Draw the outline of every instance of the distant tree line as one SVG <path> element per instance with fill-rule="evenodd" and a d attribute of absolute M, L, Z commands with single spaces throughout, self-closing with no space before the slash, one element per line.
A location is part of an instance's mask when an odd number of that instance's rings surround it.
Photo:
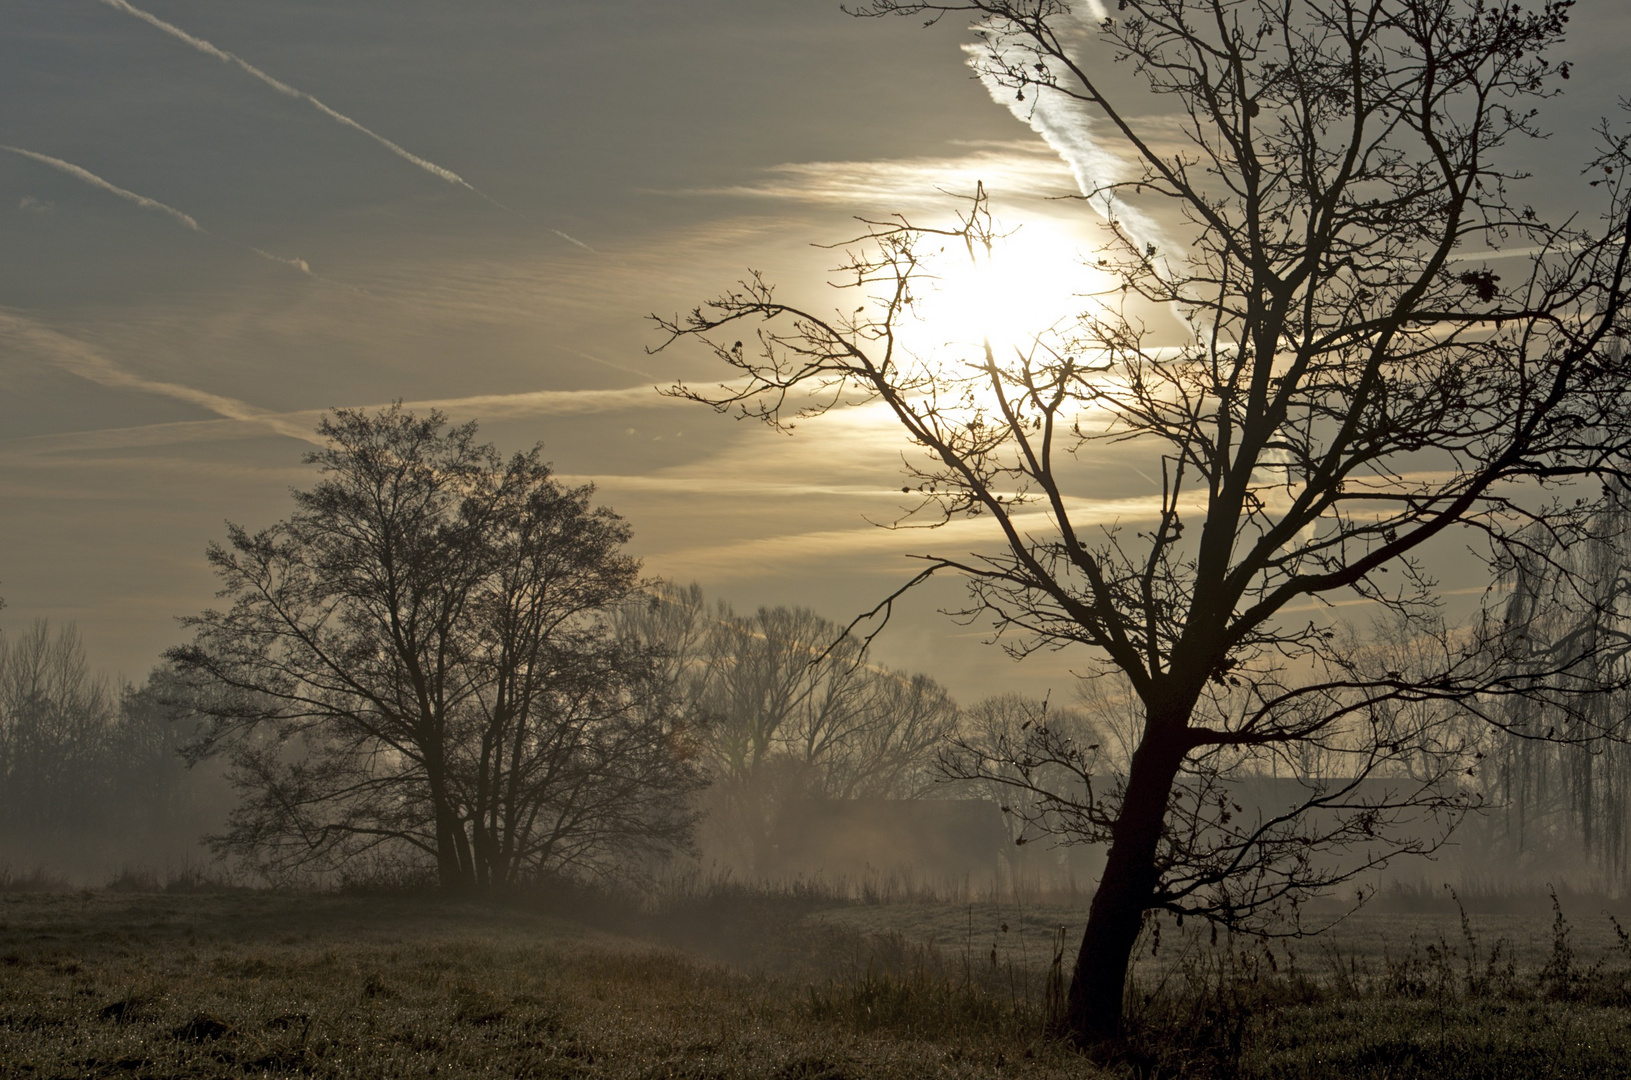
<path fill-rule="evenodd" d="M 626 633 L 656 650 L 668 663 L 668 677 L 695 723 L 698 754 L 712 781 L 702 800 L 710 851 L 732 865 L 760 871 L 769 865 L 769 848 L 779 814 L 792 802 L 805 799 L 912 798 L 928 794 L 938 778 L 936 755 L 958 725 L 959 709 L 947 691 L 928 676 L 895 671 L 873 662 L 843 627 L 803 608 L 763 608 L 741 616 L 725 603 L 707 605 L 698 586 L 658 589 L 643 602 L 625 607 L 620 618 Z"/>
<path fill-rule="evenodd" d="M 1631 493 L 1622 482 L 1611 482 L 1585 536 L 1578 541 L 1537 527 L 1526 546 L 1505 560 L 1498 585 L 1507 592 L 1504 617 L 1508 624 L 1526 627 L 1524 665 L 1541 671 L 1565 663 L 1584 671 L 1555 678 L 1560 692 L 1601 683 L 1618 684 L 1614 692 L 1582 694 L 1582 707 L 1568 711 L 1540 709 L 1521 699 L 1501 703 L 1495 711 L 1504 737 L 1488 741 L 1478 774 L 1491 811 L 1483 825 L 1485 843 L 1515 866 L 1551 871 L 1583 855 L 1600 883 L 1618 892 L 1631 887 L 1631 693 L 1623 689 L 1631 664 Z"/>
<path fill-rule="evenodd" d="M 54 628 L 40 620 L 19 634 L 0 636 L 0 858 L 14 873 L 41 866 L 53 874 L 107 872 L 125 867 L 187 858 L 218 806 L 220 793 L 205 774 L 190 774 L 176 749 L 186 733 L 175 725 L 173 710 L 165 704 L 165 673 L 157 671 L 144 686 L 122 685 L 91 667 L 80 635 L 73 623 Z"/>

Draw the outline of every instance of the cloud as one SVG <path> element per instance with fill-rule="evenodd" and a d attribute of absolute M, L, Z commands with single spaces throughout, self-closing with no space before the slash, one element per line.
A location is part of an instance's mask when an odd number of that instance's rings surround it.
<path fill-rule="evenodd" d="M 1055 197 L 1072 191 L 1072 179 L 1046 147 L 1030 141 L 979 145 L 963 155 L 858 161 L 785 163 L 762 170 L 764 178 L 756 183 L 723 187 L 684 189 L 670 193 L 681 195 L 713 195 L 792 200 L 823 204 L 885 204 L 891 207 L 927 202 L 943 203 L 944 193 L 972 196 L 976 183 L 983 182 L 988 190 L 1010 197 Z"/>
<path fill-rule="evenodd" d="M 404 402 L 406 408 L 422 411 L 434 408 L 450 413 L 476 415 L 482 418 L 576 415 L 610 412 L 631 408 L 662 408 L 695 407 L 692 403 L 660 395 L 655 386 L 634 386 L 607 390 L 549 390 Z"/>
<path fill-rule="evenodd" d="M 37 214 L 49 213 L 53 208 L 54 204 L 31 195 L 25 195 L 20 200 L 18 206 L 19 210 Z"/>
<path fill-rule="evenodd" d="M 149 392 L 205 407 L 221 419 L 164 423 L 0 440 L 0 455 L 35 457 L 260 437 L 271 432 L 321 446 L 314 430 L 326 409 L 275 412 L 178 384 L 145 379 L 123 369 L 93 347 L 0 308 L 0 335 L 47 357 L 56 366 L 101 385 Z M 403 406 L 420 413 L 436 408 L 456 417 L 474 415 L 481 419 L 594 414 L 636 408 L 684 407 L 691 404 L 660 395 L 650 386 L 638 386 L 611 390 L 543 391 L 408 401 Z M 387 403 L 354 406 L 376 412 Z"/>
<path fill-rule="evenodd" d="M 996 41 L 993 45 L 965 44 L 962 48 L 970 65 L 993 99 L 1036 132 L 1069 168 L 1079 193 L 1090 198 L 1093 208 L 1108 219 L 1113 217 L 1137 242 L 1161 244 L 1162 240 L 1155 222 L 1104 191 L 1107 187 L 1126 178 L 1130 167 L 1116 154 L 1106 149 L 1095 136 L 1096 118 L 1091 115 L 1086 104 L 1062 93 L 1031 86 L 1023 96 L 1000 82 L 995 70 L 1031 66 L 1036 58 Z M 1103 8 L 1090 2 L 1081 17 L 1103 19 Z M 1062 83 L 1069 73 L 1054 73 Z"/>
<path fill-rule="evenodd" d="M 1526 246 L 1503 249 L 1490 249 L 1461 251 L 1451 257 L 1451 262 L 1485 262 L 1515 258 L 1534 260 L 1542 256 L 1562 257 L 1584 249 L 1579 245 L 1562 244 L 1553 246 Z"/>
<path fill-rule="evenodd" d="M 648 555 L 645 560 L 649 570 L 674 578 L 692 575 L 728 575 L 732 580 L 787 573 L 794 565 L 819 563 L 836 558 L 851 560 L 859 556 L 905 556 L 911 553 L 933 553 L 953 559 L 973 551 L 1005 548 L 1001 533 L 989 518 L 958 518 L 932 530 L 896 530 L 870 525 L 846 529 L 826 529 L 735 541 Z M 1084 502 L 1072 521 L 1080 528 L 1097 524 L 1152 520 L 1159 516 L 1159 499 L 1153 498 Z M 1014 515 L 1020 529 L 1041 538 L 1058 535 L 1047 513 L 1036 511 Z"/>
<path fill-rule="evenodd" d="M 837 558 L 852 560 L 859 556 L 903 556 L 906 552 L 932 546 L 943 548 L 948 542 L 989 543 L 994 539 L 990 522 L 961 520 L 949 523 L 931 539 L 918 534 L 910 535 L 873 526 L 813 531 L 742 540 L 647 555 L 644 560 L 647 570 L 676 580 L 695 575 L 703 577 L 725 576 L 735 581 L 763 576 L 785 574 L 797 564 L 817 563 Z"/>
<path fill-rule="evenodd" d="M 749 479 L 722 475 L 677 476 L 669 473 L 646 474 L 562 474 L 561 479 L 576 484 L 591 483 L 599 487 L 611 487 L 623 491 L 656 493 L 665 495 L 694 494 L 779 498 L 804 498 L 814 496 L 829 496 L 847 498 L 879 498 L 900 501 L 899 485 L 849 485 L 830 483 Z"/>
<path fill-rule="evenodd" d="M 314 276 L 308 261 L 297 257 L 293 258 L 276 255 L 255 247 L 249 249 L 262 258 L 288 266 L 308 276 Z"/>
<path fill-rule="evenodd" d="M 399 157 L 426 172 L 451 184 L 462 187 L 501 208 L 507 209 L 451 170 L 414 154 L 398 144 L 332 108 L 316 98 L 277 79 L 232 53 L 222 49 L 122 0 L 98 0 L 107 6 L 137 18 L 194 49 L 219 61 L 233 65 L 267 86 L 288 97 L 308 104 L 329 118 L 362 134 Z"/>
<path fill-rule="evenodd" d="M 238 399 L 215 394 L 177 383 L 148 379 L 125 369 L 91 345 L 59 333 L 27 317 L 0 309 L 0 338 L 8 338 L 18 346 L 44 356 L 58 368 L 102 386 L 150 393 L 197 406 L 224 418 L 256 425 L 263 429 L 317 444 L 322 443 L 310 429 L 290 422 L 268 410 L 260 409 Z"/>
<path fill-rule="evenodd" d="M 8 145 L 0 144 L 0 149 L 41 163 L 65 173 L 145 209 L 163 213 L 178 221 L 190 230 L 201 233 L 206 232 L 191 216 L 165 204 L 120 187 L 85 169 L 64 160 L 30 150 Z M 24 198 L 24 208 L 30 208 L 30 199 Z"/>

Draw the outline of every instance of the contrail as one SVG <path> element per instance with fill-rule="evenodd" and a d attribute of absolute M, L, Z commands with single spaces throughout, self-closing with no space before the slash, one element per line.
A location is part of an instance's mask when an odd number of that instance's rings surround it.
<path fill-rule="evenodd" d="M 292 258 L 275 255 L 256 247 L 250 247 L 250 250 L 262 258 L 288 266 L 308 276 L 315 276 L 309 264 L 305 259 L 296 257 Z"/>
<path fill-rule="evenodd" d="M 994 99 L 1037 133 L 1070 169 L 1082 194 L 1103 217 L 1113 218 L 1137 241 L 1160 244 L 1160 231 L 1152 221 L 1105 191 L 1128 171 L 1126 163 L 1100 145 L 1093 132 L 1096 121 L 1082 102 L 1035 86 L 1025 100 L 1015 96 L 1012 87 L 1004 87 L 986 64 L 989 45 L 963 45 L 969 63 Z M 1017 53 L 1002 52 L 997 59 L 1006 67 L 1021 66 Z"/>
<path fill-rule="evenodd" d="M 89 344 L 64 335 L 29 318 L 0 309 L 0 338 L 9 338 L 25 348 L 48 356 L 57 367 L 102 386 L 135 390 L 166 397 L 202 408 L 222 418 L 259 425 L 274 432 L 318 445 L 324 443 L 310 428 L 293 422 L 273 412 L 253 406 L 241 400 L 212 393 L 177 383 L 148 379 L 127 370 Z"/>
<path fill-rule="evenodd" d="M 259 436 L 269 429 L 319 445 L 313 430 L 325 412 L 321 408 L 271 412 L 179 384 L 147 380 L 118 368 L 92 346 L 61 334 L 33 320 L 0 308 L 0 341 L 11 340 L 48 357 L 52 364 L 100 384 L 144 390 L 202 406 L 217 415 L 215 419 L 157 423 L 137 426 L 0 439 L 0 460 L 101 450 L 128 449 Z M 612 390 L 538 391 L 402 402 L 404 407 L 420 413 L 434 409 L 455 414 L 478 414 L 482 419 L 601 414 L 632 409 L 665 410 L 685 408 L 684 402 L 657 394 L 648 384 Z M 388 402 L 354 404 L 367 412 L 388 408 Z"/>
<path fill-rule="evenodd" d="M 234 65 L 257 80 L 288 97 L 305 102 L 333 120 L 359 132 L 413 165 L 451 184 L 462 187 L 498 207 L 508 209 L 451 170 L 418 156 L 353 119 L 333 109 L 316 98 L 277 79 L 232 53 L 222 49 L 122 0 L 98 0 L 103 4 L 139 19 L 202 53 L 220 61 Z"/>
<path fill-rule="evenodd" d="M 646 379 L 661 381 L 661 377 L 644 370 L 606 360 L 600 357 L 563 346 L 559 346 L 562 350 L 576 356 L 607 367 L 639 376 Z"/>
<path fill-rule="evenodd" d="M 80 166 L 67 161 L 37 152 L 0 143 L 0 149 L 37 161 L 143 208 L 157 211 L 172 217 L 191 230 L 204 235 L 212 235 L 191 216 L 160 202 L 120 187 Z M 306 260 L 279 256 L 251 246 L 250 251 L 263 258 L 292 268 L 308 276 L 315 276 Z"/>
<path fill-rule="evenodd" d="M 201 233 L 207 232 L 191 216 L 167 205 L 118 186 L 83 168 L 58 158 L 13 146 L 0 144 L 0 149 L 18 155 L 34 160 L 65 173 L 141 207 L 163 213 L 179 221 L 190 230 Z"/>
<path fill-rule="evenodd" d="M 1144 258 L 1159 264 L 1158 274 L 1165 279 L 1171 271 L 1166 250 L 1171 246 L 1156 222 L 1115 195 L 1113 186 L 1130 172 L 1128 164 L 1102 146 L 1094 133 L 1096 120 L 1084 102 L 1034 85 L 1029 95 L 1016 95 L 1003 86 L 984 59 L 990 46 L 963 45 L 967 61 L 995 101 L 1007 107 L 1013 115 L 1037 133 L 1071 170 L 1079 189 L 1097 213 L 1145 251 Z M 1107 16 L 1102 0 L 1085 0 L 1075 16 L 1084 28 L 1091 30 Z M 1029 67 L 1036 58 L 1021 55 L 998 44 L 996 60 L 1006 69 Z M 1167 309 L 1186 335 L 1194 336 L 1201 328 L 1188 322 L 1181 307 Z M 1066 77 L 1053 71 L 1054 78 Z"/>
<path fill-rule="evenodd" d="M 560 230 L 549 227 L 548 231 L 560 238 L 584 250 L 594 254 L 600 254 L 596 249 Z"/>

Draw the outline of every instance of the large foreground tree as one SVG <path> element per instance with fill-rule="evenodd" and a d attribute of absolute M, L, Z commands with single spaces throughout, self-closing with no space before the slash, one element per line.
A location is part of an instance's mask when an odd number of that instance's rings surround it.
<path fill-rule="evenodd" d="M 1120 0 L 1105 19 L 1060 0 L 874 1 L 868 13 L 974 18 L 981 43 L 975 63 L 987 83 L 1090 125 L 1104 176 L 1082 201 L 1106 229 L 1106 245 L 1083 275 L 1084 311 L 1019 348 L 910 349 L 909 325 L 937 248 L 1002 258 L 983 205 L 943 230 L 889 220 L 854 242 L 845 280 L 865 295 L 836 316 L 782 302 L 759 276 L 687 316 L 660 320 L 670 339 L 702 338 L 738 375 L 735 384 L 677 392 L 778 425 L 855 400 L 880 405 L 922 452 L 909 460 L 918 524 L 978 514 L 993 523 L 995 545 L 979 554 L 929 553 L 925 573 L 959 573 L 1013 650 L 1083 648 L 1128 685 L 1142 717 L 1124 771 L 1094 764 L 1097 752 L 1035 724 L 1009 752 L 1005 777 L 1047 767 L 1076 776 L 1051 819 L 1110 846 L 1068 993 L 1068 1028 L 1085 1043 L 1117 1035 L 1130 953 L 1152 908 L 1255 927 L 1276 906 L 1402 851 L 1430 849 L 1435 817 L 1455 817 L 1462 749 L 1434 720 L 1457 712 L 1501 723 L 1515 695 L 1572 722 L 1551 729 L 1593 738 L 1589 698 L 1606 670 L 1585 646 L 1551 650 L 1517 618 L 1493 614 L 1460 630 L 1441 625 L 1427 559 L 1472 539 L 1493 564 L 1543 557 L 1614 519 L 1593 513 L 1605 479 L 1621 475 L 1631 448 L 1631 367 L 1622 354 L 1628 245 L 1627 140 L 1605 125 L 1587 176 L 1601 204 L 1554 224 L 1517 194 L 1540 135 L 1536 111 L 1570 73 L 1547 57 L 1561 43 L 1570 6 L 1460 0 Z M 1223 789 L 1228 775 L 1292 765 L 1310 753 L 1328 761 L 1285 809 L 1252 814 Z M 1394 612 L 1412 663 L 1396 667 L 1320 613 L 1340 597 Z M 1130 463 L 1160 477 L 1149 513 L 1124 527 L 1094 516 L 1095 484 Z"/>
<path fill-rule="evenodd" d="M 432 861 L 444 887 L 510 883 L 544 871 L 605 870 L 621 859 L 685 847 L 693 819 L 688 797 L 700 782 L 671 690 L 658 676 L 657 656 L 613 633 L 611 614 L 638 592 L 637 563 L 622 552 L 629 528 L 608 509 L 591 505 L 592 489 L 563 487 L 534 449 L 506 460 L 476 439 L 474 423 L 452 428 L 438 412 L 421 419 L 397 406 L 375 415 L 342 409 L 321 422 L 328 446 L 307 456 L 322 478 L 294 496 L 296 510 L 287 520 L 255 533 L 230 525 L 228 545 L 211 546 L 209 557 L 229 606 L 187 619 L 195 640 L 167 654 L 190 686 L 185 702 L 209 721 L 191 754 L 230 753 L 234 781 L 245 796 L 220 844 L 275 873 L 343 867 L 362 857 Z"/>

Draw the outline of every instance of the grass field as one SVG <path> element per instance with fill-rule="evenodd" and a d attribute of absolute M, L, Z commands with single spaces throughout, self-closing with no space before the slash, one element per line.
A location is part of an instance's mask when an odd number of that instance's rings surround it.
<path fill-rule="evenodd" d="M 1620 1077 L 1631 1075 L 1631 950 L 1602 913 L 1579 910 L 1561 927 L 1548 911 L 1503 915 L 1361 912 L 1323 941 L 1282 944 L 1221 940 L 1170 925 L 1145 942 L 1131 999 L 1139 1033 L 1116 1060 L 1097 1064 L 1046 1038 L 1049 972 L 1060 923 L 1073 948 L 1080 906 L 986 902 L 861 904 L 813 894 L 712 887 L 647 905 L 569 892 L 484 901 L 401 895 L 97 891 L 0 893 L 0 1075 L 11 1077 L 173 1077 L 303 1075 L 322 1077 L 768 1077 L 786 1080 L 935 1076 Z"/>
<path fill-rule="evenodd" d="M 315 1076 L 758 1077 L 813 1080 L 874 1076 L 991 1076 L 993 1068 L 1028 1076 L 1080 1075 L 1077 1058 L 1037 1038 L 1027 1041 L 999 1023 L 922 1032 L 815 1016 L 810 980 L 789 972 L 840 959 L 811 954 L 825 937 L 820 928 L 783 935 L 772 959 L 784 974 L 726 966 L 707 955 L 511 905 L 404 898 L 227 893 L 183 895 L 84 892 L 0 894 L 0 1075 L 11 1077 L 143 1077 L 306 1074 Z M 673 927 L 703 950 L 713 942 L 740 946 L 767 928 L 746 926 L 739 910 L 734 925 Z"/>

